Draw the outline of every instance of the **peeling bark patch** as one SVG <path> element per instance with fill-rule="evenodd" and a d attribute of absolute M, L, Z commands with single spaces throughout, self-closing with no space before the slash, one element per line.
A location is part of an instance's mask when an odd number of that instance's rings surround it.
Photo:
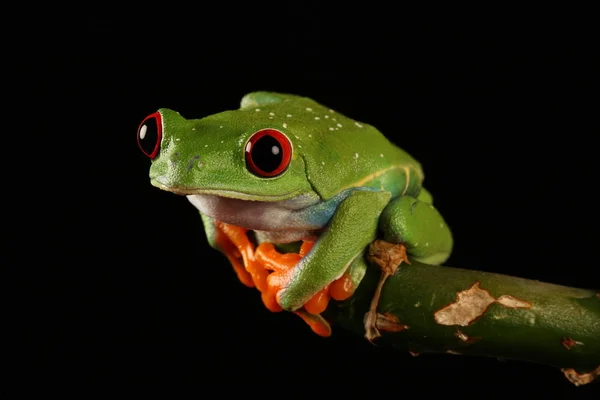
<path fill-rule="evenodd" d="M 566 337 L 568 338 L 564 338 L 561 340 L 561 344 L 568 350 L 578 345 L 582 345 L 583 343 L 572 339 L 571 337 Z"/>
<path fill-rule="evenodd" d="M 458 329 L 455 333 L 455 336 L 460 340 L 465 343 L 466 343 L 470 344 L 480 339 L 475 337 L 470 337 L 463 332 L 459 330 Z"/>
<path fill-rule="evenodd" d="M 496 302 L 506 307 L 513 308 L 530 308 L 533 306 L 529 302 L 522 300 L 510 295 L 503 295 L 496 299 Z"/>
<path fill-rule="evenodd" d="M 434 316 L 437 323 L 443 325 L 454 325 L 467 326 L 475 320 L 484 314 L 487 309 L 496 299 L 486 290 L 479 288 L 479 282 L 477 281 L 468 289 L 458 293 L 456 302 L 449 305 L 437 311 Z"/>
<path fill-rule="evenodd" d="M 459 338 L 461 341 L 466 342 L 470 339 L 469 338 L 466 334 L 459 330 L 457 330 L 455 334 L 457 338 Z"/>
<path fill-rule="evenodd" d="M 600 374 L 600 365 L 592 371 L 587 373 L 579 373 L 572 368 L 565 368 L 561 369 L 567 379 L 576 386 L 588 384 L 595 380 Z"/>
<path fill-rule="evenodd" d="M 420 355 L 420 353 L 418 352 L 409 350 L 409 354 L 414 357 L 416 357 Z"/>
<path fill-rule="evenodd" d="M 369 261 L 378 265 L 382 271 L 391 275 L 395 274 L 400 264 L 403 262 L 410 264 L 410 263 L 407 257 L 406 246 L 402 244 L 398 244 L 387 242 L 383 240 L 374 240 L 369 247 L 368 257 Z"/>
<path fill-rule="evenodd" d="M 405 330 L 409 328 L 409 325 L 401 324 L 396 316 L 390 313 L 386 313 L 384 314 L 377 314 L 376 327 L 380 330 L 390 332 L 399 332 Z"/>
<path fill-rule="evenodd" d="M 490 305 L 494 303 L 497 303 L 505 307 L 514 308 L 532 308 L 531 303 L 510 295 L 503 295 L 497 298 L 493 297 L 487 290 L 479 288 L 480 282 L 476 281 L 470 288 L 457 293 L 457 300 L 434 313 L 434 317 L 437 323 L 441 325 L 451 325 L 468 326 L 484 315 Z"/>
<path fill-rule="evenodd" d="M 452 350 L 446 350 L 446 353 L 456 355 L 462 355 L 462 354 L 456 351 Z"/>

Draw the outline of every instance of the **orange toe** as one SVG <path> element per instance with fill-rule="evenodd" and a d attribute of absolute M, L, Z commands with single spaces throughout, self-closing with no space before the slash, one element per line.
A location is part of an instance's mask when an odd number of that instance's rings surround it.
<path fill-rule="evenodd" d="M 324 318 L 319 315 L 314 315 L 302 310 L 299 310 L 294 313 L 299 316 L 307 323 L 314 333 L 320 336 L 324 337 L 328 337 L 332 334 L 331 328 L 328 322 Z"/>
<path fill-rule="evenodd" d="M 352 281 L 350 277 L 347 273 L 344 273 L 341 278 L 333 282 L 329 286 L 329 293 L 332 298 L 338 301 L 346 300 L 353 294 L 355 289 Z"/>

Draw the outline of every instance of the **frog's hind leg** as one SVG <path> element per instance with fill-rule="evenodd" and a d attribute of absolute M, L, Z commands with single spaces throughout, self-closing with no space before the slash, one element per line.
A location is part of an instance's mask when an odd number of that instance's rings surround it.
<path fill-rule="evenodd" d="M 447 260 L 450 255 L 453 244 L 452 234 L 441 215 L 433 205 L 431 196 L 427 191 L 423 191 L 419 197 L 403 196 L 393 199 L 387 206 L 382 213 L 379 220 L 379 228 L 383 235 L 383 241 L 377 241 L 371 244 L 369 258 L 372 263 L 378 265 L 382 270 L 382 276 L 378 285 L 369 310 L 364 319 L 366 333 L 365 336 L 369 341 L 380 336 L 377 326 L 377 321 L 383 317 L 377 313 L 380 291 L 388 276 L 392 276 L 403 261 L 410 264 L 409 260 L 416 260 L 424 263 L 438 265 Z"/>
<path fill-rule="evenodd" d="M 383 235 L 384 240 L 391 243 L 400 243 L 405 244 L 409 259 L 428 264 L 438 265 L 446 261 L 451 253 L 453 245 L 452 234 L 443 218 L 431 202 L 431 196 L 423 196 L 423 200 L 409 196 L 404 196 L 393 199 L 383 212 L 379 221 L 379 227 Z"/>

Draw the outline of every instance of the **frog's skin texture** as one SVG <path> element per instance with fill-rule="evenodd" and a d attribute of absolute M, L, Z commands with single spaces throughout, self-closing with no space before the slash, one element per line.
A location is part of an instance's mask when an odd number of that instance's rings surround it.
<path fill-rule="evenodd" d="M 188 120 L 170 109 L 161 109 L 144 120 L 138 130 L 138 141 L 144 153 L 151 158 L 150 181 L 158 188 L 185 196 L 199 210 L 210 245 L 227 256 L 241 281 L 260 290 L 265 305 L 272 311 L 286 310 L 296 312 L 319 334 L 327 336 L 331 331 L 319 314 L 325 309 L 330 298 L 340 300 L 349 297 L 362 278 L 367 267 L 364 257 L 365 248 L 376 238 L 405 245 L 409 258 L 432 264 L 441 264 L 450 256 L 453 242 L 451 233 L 442 217 L 434 207 L 432 197 L 422 186 L 424 176 L 420 164 L 407 153 L 390 142 L 373 126 L 353 120 L 308 98 L 271 92 L 254 92 L 243 97 L 240 109 L 223 112 L 200 119 Z M 293 243 L 299 251 L 280 253 L 272 245 L 282 246 Z"/>

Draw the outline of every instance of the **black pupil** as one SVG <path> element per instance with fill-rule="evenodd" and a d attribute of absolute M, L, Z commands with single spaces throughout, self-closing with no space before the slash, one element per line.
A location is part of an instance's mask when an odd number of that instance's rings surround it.
<path fill-rule="evenodd" d="M 143 152 L 149 155 L 153 152 L 156 146 L 158 138 L 158 127 L 156 118 L 152 117 L 144 121 L 138 132 L 139 140 L 140 145 Z"/>
<path fill-rule="evenodd" d="M 269 135 L 265 135 L 259 139 L 254 143 L 251 151 L 252 153 L 252 159 L 257 168 L 265 172 L 272 172 L 280 166 L 283 158 L 283 151 L 281 145 L 276 139 Z"/>

